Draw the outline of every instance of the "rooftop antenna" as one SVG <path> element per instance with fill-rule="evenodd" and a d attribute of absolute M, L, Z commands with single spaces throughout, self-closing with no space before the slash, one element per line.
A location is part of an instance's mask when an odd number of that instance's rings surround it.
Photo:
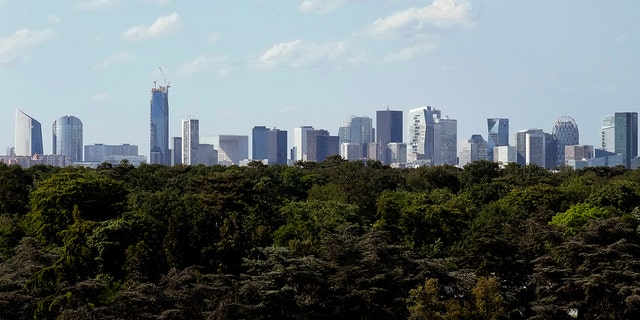
<path fill-rule="evenodd" d="M 159 69 L 163 78 L 163 80 L 167 89 L 170 88 L 170 82 L 167 82 L 166 78 L 165 77 L 164 73 L 161 67 L 159 65 Z"/>

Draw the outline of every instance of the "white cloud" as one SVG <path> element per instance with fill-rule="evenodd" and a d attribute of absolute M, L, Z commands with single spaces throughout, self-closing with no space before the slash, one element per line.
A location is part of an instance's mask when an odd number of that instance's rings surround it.
<path fill-rule="evenodd" d="M 148 26 L 137 26 L 130 29 L 123 33 L 123 37 L 128 40 L 135 40 L 159 37 L 165 35 L 169 34 L 178 30 L 182 27 L 178 13 L 172 13 L 171 15 L 159 17 L 152 25 Z"/>
<path fill-rule="evenodd" d="M 267 50 L 254 62 L 256 66 L 264 68 L 272 68 L 281 66 L 296 67 L 304 67 L 318 65 L 329 65 L 339 66 L 363 63 L 366 59 L 365 55 L 352 48 L 350 44 L 344 41 L 334 42 L 324 44 L 308 43 L 299 40 L 277 44 Z"/>
<path fill-rule="evenodd" d="M 26 58 L 28 55 L 28 50 L 33 47 L 45 41 L 52 39 L 56 35 L 52 30 L 36 31 L 26 29 L 22 29 L 12 35 L 4 37 L 0 37 L 0 63 L 5 64 Z"/>
<path fill-rule="evenodd" d="M 304 0 L 299 7 L 299 11 L 307 13 L 327 13 L 336 10 L 345 4 L 348 0 Z"/>
<path fill-rule="evenodd" d="M 136 58 L 134 54 L 126 51 L 121 51 L 108 57 L 94 66 L 94 70 L 102 70 L 107 69 L 115 65 L 119 64 L 123 64 L 135 61 Z"/>
<path fill-rule="evenodd" d="M 177 74 L 181 76 L 190 76 L 199 73 L 208 72 L 213 71 L 219 77 L 224 77 L 230 74 L 231 71 L 228 56 L 214 56 L 216 57 L 199 56 L 193 60 L 188 62 L 184 64 L 178 69 Z"/>
<path fill-rule="evenodd" d="M 95 12 L 110 11 L 121 8 L 125 5 L 121 0 L 88 0 L 79 2 L 74 5 L 73 9 L 77 11 L 84 11 Z"/>
<path fill-rule="evenodd" d="M 403 49 L 399 51 L 394 52 L 386 56 L 382 61 L 383 63 L 387 63 L 404 62 L 409 61 L 415 58 L 416 56 L 430 52 L 437 48 L 437 43 L 430 43 L 428 44 L 422 44 L 409 47 Z"/>
<path fill-rule="evenodd" d="M 414 35 L 419 33 L 430 26 L 437 28 L 464 27 L 471 27 L 473 24 L 473 10 L 471 4 L 466 0 L 434 0 L 432 4 L 421 8 L 411 8 L 374 21 L 370 27 L 371 34 L 378 36 L 387 36 Z"/>
<path fill-rule="evenodd" d="M 102 92 L 98 92 L 100 93 L 96 93 L 90 97 L 89 96 L 89 101 L 94 102 L 102 102 L 106 101 L 110 99 L 110 95 L 108 93 Z"/>

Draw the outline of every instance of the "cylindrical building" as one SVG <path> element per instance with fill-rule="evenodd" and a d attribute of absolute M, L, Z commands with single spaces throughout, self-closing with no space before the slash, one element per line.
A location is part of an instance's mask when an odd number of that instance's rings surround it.
<path fill-rule="evenodd" d="M 76 162 L 83 161 L 83 126 L 81 120 L 73 116 L 62 116 L 53 122 L 52 129 L 53 138 L 52 141 L 53 154 L 62 154 L 66 156 L 67 161 Z"/>

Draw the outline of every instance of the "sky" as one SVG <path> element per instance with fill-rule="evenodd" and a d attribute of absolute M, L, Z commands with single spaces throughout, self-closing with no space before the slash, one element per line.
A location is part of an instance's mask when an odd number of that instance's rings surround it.
<path fill-rule="evenodd" d="M 20 109 L 42 123 L 45 153 L 51 153 L 51 125 L 59 116 L 72 115 L 82 119 L 85 144 L 136 144 L 147 158 L 149 151 L 149 101 L 151 87 L 170 84 L 170 136 L 180 136 L 181 119 L 199 118 L 201 135 L 236 134 L 250 135 L 252 126 L 263 125 L 289 131 L 290 142 L 294 127 L 309 125 L 336 133 L 341 123 L 351 115 L 375 117 L 375 110 L 403 110 L 431 105 L 458 122 L 458 140 L 465 140 L 475 133 L 487 136 L 486 117 L 509 117 L 511 136 L 519 130 L 537 128 L 550 132 L 556 119 L 565 114 L 574 118 L 579 128 L 581 144 L 599 145 L 601 117 L 617 112 L 640 111 L 640 1 L 542 0 L 537 1 L 481 0 L 219 0 L 197 1 L 155 0 L 0 0 L 0 153 L 14 144 L 15 109 Z"/>

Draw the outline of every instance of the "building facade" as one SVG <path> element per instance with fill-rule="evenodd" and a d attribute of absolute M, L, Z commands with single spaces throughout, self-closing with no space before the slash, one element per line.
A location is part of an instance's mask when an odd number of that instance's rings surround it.
<path fill-rule="evenodd" d="M 638 116 L 637 112 L 617 112 L 613 115 L 604 117 L 602 121 L 601 133 L 603 150 L 622 155 L 623 159 L 623 165 L 628 168 L 631 168 L 631 163 L 632 159 L 638 156 Z"/>
<path fill-rule="evenodd" d="M 18 156 L 25 156 L 30 157 L 36 154 L 43 154 L 42 130 L 40 122 L 36 120 L 20 110 L 16 110 L 15 119 L 15 146 L 14 153 Z"/>
<path fill-rule="evenodd" d="M 195 119 L 187 119 L 182 121 L 182 164 L 187 165 L 194 165 L 198 164 L 198 149 L 200 145 L 199 136 L 199 120 Z"/>
<path fill-rule="evenodd" d="M 71 116 L 62 116 L 53 122 L 52 127 L 52 154 L 61 154 L 66 156 L 67 161 L 72 162 L 79 162 L 83 161 L 83 124 L 77 117 Z"/>
<path fill-rule="evenodd" d="M 106 158 L 116 156 L 121 156 L 125 157 L 132 156 L 138 156 L 138 146 L 129 144 L 115 145 L 96 144 L 92 145 L 88 145 L 84 146 L 84 162 L 96 162 L 100 163 L 105 161 Z"/>
<path fill-rule="evenodd" d="M 487 145 L 487 159 L 490 161 L 494 161 L 493 156 L 493 148 L 497 146 L 509 146 L 509 119 L 505 118 L 488 118 L 487 121 L 488 132 Z"/>
<path fill-rule="evenodd" d="M 171 154 L 169 148 L 169 114 L 168 91 L 168 87 L 161 86 L 157 88 L 155 87 L 151 89 L 150 110 L 150 155 L 149 160 L 151 164 L 171 165 Z"/>
<path fill-rule="evenodd" d="M 267 149 L 268 143 L 268 137 L 270 129 L 265 126 L 254 126 L 252 130 L 252 158 L 250 159 L 257 160 L 263 160 L 268 159 L 268 153 Z"/>
<path fill-rule="evenodd" d="M 434 153 L 434 135 L 435 119 L 441 118 L 441 111 L 428 106 L 409 110 L 409 126 L 408 131 L 409 147 L 409 152 L 424 155 L 424 158 L 433 161 Z"/>
<path fill-rule="evenodd" d="M 307 143 L 307 132 L 315 129 L 311 126 L 302 126 L 300 127 L 294 128 L 293 133 L 293 142 L 292 155 L 291 159 L 293 162 L 298 161 L 306 161 Z"/>
<path fill-rule="evenodd" d="M 403 143 L 403 111 L 388 110 L 380 110 L 376 111 L 376 124 L 375 133 L 376 137 L 375 141 L 379 145 L 379 149 L 374 154 L 370 149 L 367 153 L 367 157 L 371 159 L 375 159 L 387 164 L 391 163 L 388 145 L 390 143 Z"/>
<path fill-rule="evenodd" d="M 459 165 L 462 166 L 475 161 L 483 160 L 487 160 L 487 143 L 482 136 L 478 134 L 474 134 L 467 141 L 464 145 L 461 153 L 459 159 Z"/>
<path fill-rule="evenodd" d="M 218 146 L 218 163 L 222 165 L 240 165 L 241 161 L 248 159 L 248 143 L 249 137 L 245 135 L 220 135 L 216 137 L 217 143 L 213 143 Z"/>
<path fill-rule="evenodd" d="M 288 134 L 286 130 L 282 130 L 274 128 L 268 131 L 267 142 L 267 159 L 269 164 L 287 165 L 287 152 L 288 148 L 287 144 L 288 140 Z"/>
<path fill-rule="evenodd" d="M 331 136 L 327 130 L 321 129 L 316 130 L 311 130 L 307 132 L 307 161 L 316 162 L 323 162 L 327 157 L 340 154 L 339 145 L 339 136 Z"/>
<path fill-rule="evenodd" d="M 565 146 L 579 145 L 579 132 L 578 127 L 575 121 L 571 116 L 564 115 L 559 118 L 555 122 L 551 132 L 552 138 L 555 143 L 555 156 L 554 158 L 555 166 L 560 166 L 565 165 Z"/>
<path fill-rule="evenodd" d="M 457 120 L 446 118 L 436 118 L 434 121 L 434 135 L 433 144 L 434 146 L 432 162 L 433 165 L 446 165 L 444 164 L 454 165 L 458 164 L 457 158 L 458 154 L 457 149 Z"/>

